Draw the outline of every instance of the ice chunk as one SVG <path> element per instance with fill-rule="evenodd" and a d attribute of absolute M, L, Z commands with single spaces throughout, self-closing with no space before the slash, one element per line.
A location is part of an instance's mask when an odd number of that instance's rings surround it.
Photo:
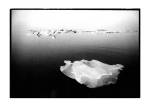
<path fill-rule="evenodd" d="M 124 65 L 118 64 L 114 65 L 110 65 L 105 63 L 103 63 L 97 60 L 90 60 L 92 61 L 85 60 L 75 61 L 73 62 L 65 60 L 65 62 L 64 60 L 65 65 L 60 67 L 60 71 L 64 73 L 67 76 L 71 78 L 76 80 L 78 83 L 83 84 L 90 88 L 94 88 L 99 87 L 104 85 L 115 84 L 117 82 L 118 74 L 120 73 L 119 70 L 122 70 L 123 66 Z"/>

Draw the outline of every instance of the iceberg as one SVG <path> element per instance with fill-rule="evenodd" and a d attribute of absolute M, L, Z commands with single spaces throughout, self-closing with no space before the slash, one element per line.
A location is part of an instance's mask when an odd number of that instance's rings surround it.
<path fill-rule="evenodd" d="M 120 64 L 112 65 L 108 65 L 110 64 L 103 63 L 97 60 L 90 60 L 92 61 L 84 60 L 85 59 L 77 61 L 72 62 L 68 60 L 66 60 L 64 61 L 65 65 L 64 66 L 60 66 L 60 71 L 67 76 L 71 78 L 76 80 L 78 83 L 86 85 L 89 88 L 94 88 L 101 87 L 105 85 L 115 84 L 117 81 L 118 76 L 120 72 L 124 66 Z"/>

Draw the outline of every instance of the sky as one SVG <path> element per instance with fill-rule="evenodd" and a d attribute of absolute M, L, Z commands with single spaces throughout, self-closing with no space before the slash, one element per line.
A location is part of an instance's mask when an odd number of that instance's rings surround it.
<path fill-rule="evenodd" d="M 90 10 L 13 10 L 12 13 L 13 19 L 14 24 L 25 26 L 28 28 L 37 28 L 48 29 L 46 28 L 55 29 L 61 28 L 84 29 L 90 30 L 101 29 L 106 29 L 113 30 L 124 31 L 127 29 L 134 29 L 138 28 L 138 11 L 130 11 L 122 10 L 124 11 L 118 10 L 94 10 L 96 11 Z"/>

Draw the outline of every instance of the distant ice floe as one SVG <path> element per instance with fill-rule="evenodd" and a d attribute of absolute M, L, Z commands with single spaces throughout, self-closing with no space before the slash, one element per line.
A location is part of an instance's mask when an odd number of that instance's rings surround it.
<path fill-rule="evenodd" d="M 79 31 L 71 29 L 54 29 L 40 30 L 36 30 L 32 29 L 27 32 L 29 32 L 33 35 L 38 36 L 36 37 L 41 37 L 45 36 L 49 37 L 53 39 L 56 39 L 56 35 L 57 36 L 61 34 L 74 33 L 74 34 L 79 33 Z"/>
<path fill-rule="evenodd" d="M 27 31 L 32 35 L 39 37 L 46 37 L 44 36 L 49 37 L 53 39 L 56 39 L 57 36 L 64 34 L 70 34 L 68 33 L 77 34 L 91 34 L 91 35 L 103 33 L 101 34 L 114 34 L 125 33 L 138 32 L 137 30 L 131 31 L 133 30 L 123 31 L 125 32 L 115 31 L 111 31 L 104 29 L 90 30 L 84 30 L 70 29 L 65 29 L 61 28 L 63 29 L 45 29 L 47 30 L 43 29 L 45 30 L 39 29 L 41 30 L 31 29 Z"/>
<path fill-rule="evenodd" d="M 65 65 L 64 66 L 60 66 L 60 71 L 67 76 L 71 78 L 76 80 L 78 83 L 86 85 L 89 88 L 94 88 L 101 87 L 105 85 L 114 84 L 117 82 L 118 76 L 120 72 L 124 66 L 120 64 L 112 65 L 108 65 L 110 64 L 103 63 L 97 60 L 90 60 L 92 61 L 84 60 L 76 61 L 72 62 L 68 60 L 66 60 L 64 61 Z"/>

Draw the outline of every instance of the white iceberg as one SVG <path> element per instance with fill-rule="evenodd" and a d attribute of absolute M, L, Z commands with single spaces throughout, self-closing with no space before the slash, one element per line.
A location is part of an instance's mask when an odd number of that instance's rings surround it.
<path fill-rule="evenodd" d="M 76 61 L 72 62 L 68 60 L 66 60 L 64 61 L 65 65 L 60 67 L 60 71 L 67 76 L 71 78 L 76 80 L 78 83 L 86 85 L 89 88 L 93 88 L 100 87 L 104 85 L 115 84 L 117 81 L 118 75 L 120 72 L 118 71 L 122 70 L 123 66 L 124 65 L 119 64 L 113 65 L 109 65 L 101 62 L 97 60 L 90 60 L 92 61 L 84 60 Z"/>

